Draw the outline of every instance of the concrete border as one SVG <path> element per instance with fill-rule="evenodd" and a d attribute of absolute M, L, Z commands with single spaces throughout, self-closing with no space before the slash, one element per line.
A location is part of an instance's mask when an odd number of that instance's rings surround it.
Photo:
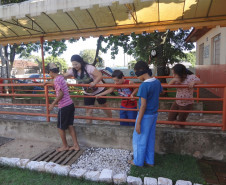
<path fill-rule="evenodd" d="M 220 130 L 212 129 L 178 129 L 166 127 L 156 127 L 156 153 L 169 153 L 184 154 L 193 155 L 199 153 L 198 158 L 203 156 L 207 158 L 226 161 L 226 149 L 225 145 L 226 137 L 226 133 Z M 132 141 L 133 127 L 106 125 L 82 124 L 78 124 L 75 126 L 78 137 L 78 140 L 82 145 L 94 147 L 107 147 L 132 150 Z M 60 140 L 56 126 L 56 123 L 50 122 L 29 121 L 21 120 L 14 120 L 0 119 L 0 134 L 1 136 L 18 138 L 23 139 L 30 139 L 40 141 L 60 142 Z"/>

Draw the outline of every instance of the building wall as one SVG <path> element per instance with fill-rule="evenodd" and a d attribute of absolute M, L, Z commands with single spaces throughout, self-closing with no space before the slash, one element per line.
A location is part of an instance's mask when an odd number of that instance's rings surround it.
<path fill-rule="evenodd" d="M 212 29 L 199 39 L 197 42 L 196 53 L 197 51 L 196 58 L 196 74 L 200 76 L 201 80 L 206 84 L 226 84 L 226 27 L 221 28 L 221 27 L 216 26 L 218 27 Z M 220 33 L 220 60 L 219 64 L 213 64 L 213 38 Z M 200 45 L 204 43 L 204 50 L 203 65 L 200 65 Z M 215 89 L 217 90 L 208 89 L 212 92 L 218 96 L 222 97 L 223 95 L 223 89 Z"/>

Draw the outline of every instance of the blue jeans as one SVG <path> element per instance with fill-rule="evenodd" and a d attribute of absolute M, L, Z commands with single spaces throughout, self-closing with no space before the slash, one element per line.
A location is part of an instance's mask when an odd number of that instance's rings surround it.
<path fill-rule="evenodd" d="M 137 111 L 132 111 L 120 110 L 120 119 L 136 119 L 137 115 Z M 136 124 L 132 122 L 120 122 L 120 125 L 127 126 L 133 126 Z M 135 109 L 138 107 L 130 108 L 125 108 L 127 107 L 120 106 L 120 108 L 131 109 Z"/>
<path fill-rule="evenodd" d="M 141 122 L 141 133 L 139 134 L 137 133 L 135 129 L 134 128 L 133 137 L 133 151 L 134 159 L 133 161 L 136 166 L 143 166 L 145 161 L 147 164 L 154 165 L 154 159 L 155 139 L 155 133 L 156 123 L 158 115 L 158 113 L 157 113 L 153 115 L 144 115 Z"/>

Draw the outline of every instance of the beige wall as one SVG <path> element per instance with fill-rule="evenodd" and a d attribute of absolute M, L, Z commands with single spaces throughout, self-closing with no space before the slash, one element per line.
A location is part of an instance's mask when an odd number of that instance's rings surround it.
<path fill-rule="evenodd" d="M 220 64 L 226 64 L 226 27 L 221 27 L 217 26 L 217 27 L 212 29 L 198 40 L 196 44 L 196 53 L 197 51 L 196 58 L 196 64 L 199 65 L 199 47 L 203 42 L 204 44 L 204 51 L 206 50 L 209 45 L 209 55 L 208 57 L 204 57 L 203 65 L 211 65 L 212 61 L 212 42 L 212 38 L 217 35 L 220 34 L 221 34 L 220 47 Z"/>

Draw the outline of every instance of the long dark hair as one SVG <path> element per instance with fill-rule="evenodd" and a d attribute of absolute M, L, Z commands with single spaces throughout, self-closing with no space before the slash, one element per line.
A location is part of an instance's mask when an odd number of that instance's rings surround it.
<path fill-rule="evenodd" d="M 150 77 L 151 75 L 152 77 L 152 70 L 148 68 L 150 67 L 148 65 L 146 62 L 142 61 L 139 61 L 135 64 L 134 69 L 136 71 L 146 71 Z"/>
<path fill-rule="evenodd" d="M 189 75 L 193 74 L 190 70 L 186 69 L 186 67 L 182 64 L 177 64 L 172 68 L 174 72 L 174 73 L 178 75 L 180 78 L 181 82 L 183 82 L 187 77 L 187 75 Z"/>
<path fill-rule="evenodd" d="M 78 55 L 73 55 L 71 58 L 71 62 L 75 61 L 81 64 L 81 73 L 80 78 L 82 79 L 84 77 L 84 73 L 88 74 L 89 75 L 85 68 L 88 63 L 84 61 L 82 57 Z M 73 68 L 71 69 L 73 69 L 74 77 L 77 78 L 78 74 L 77 75 L 77 70 Z"/>

